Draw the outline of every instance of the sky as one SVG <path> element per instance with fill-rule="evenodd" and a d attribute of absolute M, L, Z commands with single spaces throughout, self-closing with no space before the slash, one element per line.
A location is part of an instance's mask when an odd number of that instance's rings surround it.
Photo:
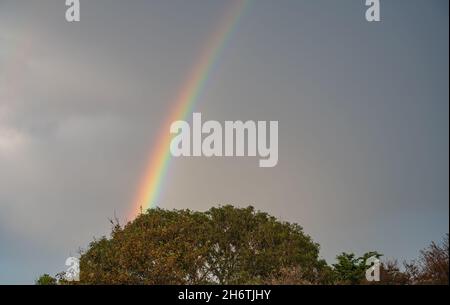
<path fill-rule="evenodd" d="M 381 22 L 366 22 L 364 0 L 252 0 L 225 46 L 194 108 L 206 120 L 279 121 L 279 162 L 275 168 L 259 168 L 257 158 L 178 158 L 171 161 L 157 206 L 168 209 L 188 209 L 204 211 L 224 203 L 242 207 L 250 205 L 286 221 L 298 223 L 321 247 L 321 256 L 331 263 L 339 252 L 352 251 L 358 254 L 373 250 L 383 253 L 387 258 L 412 259 L 433 240 L 439 241 L 449 229 L 449 4 L 447 0 L 413 0 L 381 1 Z M 99 0 L 81 1 L 81 22 L 66 23 L 64 0 L 0 0 L 0 284 L 32 284 L 40 274 L 64 271 L 66 258 L 75 255 L 96 237 L 109 234 L 111 227 L 109 219 L 116 217 L 123 223 L 129 222 L 134 199 L 160 129 L 193 66 L 232 1 L 190 0 Z"/>

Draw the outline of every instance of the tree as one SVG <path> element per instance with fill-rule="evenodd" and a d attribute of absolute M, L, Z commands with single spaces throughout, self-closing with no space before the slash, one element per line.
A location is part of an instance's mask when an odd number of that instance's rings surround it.
<path fill-rule="evenodd" d="M 365 278 L 365 274 L 368 267 L 366 264 L 367 259 L 374 256 L 379 259 L 382 255 L 377 252 L 370 252 L 366 253 L 361 257 L 356 257 L 356 255 L 352 253 L 346 253 L 344 252 L 336 257 L 338 262 L 333 265 L 337 283 L 340 284 L 346 284 L 355 285 L 362 284 Z"/>
<path fill-rule="evenodd" d="M 57 280 L 48 274 L 43 274 L 45 275 L 42 275 L 35 281 L 36 285 L 57 285 Z"/>
<path fill-rule="evenodd" d="M 229 284 L 250 283 L 255 284 L 264 282 L 270 278 L 277 277 L 283 268 L 296 267 L 301 267 L 304 280 L 315 283 L 320 280 L 320 275 L 326 265 L 325 261 L 319 259 L 319 245 L 313 242 L 310 237 L 304 234 L 302 228 L 298 225 L 279 221 L 265 213 L 255 211 L 252 206 L 245 209 L 237 209 L 229 206 L 218 208 L 213 208 L 206 213 L 210 221 L 212 246 L 208 253 L 207 262 L 211 269 L 212 276 L 221 284 Z"/>
<path fill-rule="evenodd" d="M 181 284 L 190 283 L 196 284 L 204 282 L 204 277 L 201 273 L 201 268 L 204 264 L 209 242 L 205 234 L 207 227 L 207 218 L 202 213 L 187 211 L 167 211 L 159 209 L 154 209 L 137 217 L 133 222 L 129 223 L 123 228 L 116 224 L 113 229 L 110 240 L 104 237 L 91 243 L 89 249 L 80 257 L 80 277 L 81 283 L 99 284 Z"/>
<path fill-rule="evenodd" d="M 113 228 L 111 237 L 94 240 L 80 258 L 80 282 L 86 284 L 253 284 L 266 283 L 281 276 L 284 269 L 301 268 L 301 280 L 310 283 L 319 283 L 326 280 L 322 276 L 327 267 L 325 261 L 319 259 L 319 245 L 313 242 L 310 237 L 304 234 L 302 228 L 296 224 L 281 222 L 265 213 L 255 211 L 253 207 L 240 209 L 229 206 L 217 207 L 203 213 L 186 210 L 167 211 L 160 209 L 151 209 L 123 227 L 117 224 Z"/>
<path fill-rule="evenodd" d="M 403 272 L 400 268 L 398 264 L 397 260 L 388 260 L 381 263 L 380 268 L 380 282 L 371 282 L 370 284 L 393 285 L 406 285 L 410 284 L 410 279 L 407 273 Z"/>
<path fill-rule="evenodd" d="M 420 251 L 420 255 L 418 259 L 403 263 L 403 269 L 400 268 L 396 260 L 386 261 L 381 264 L 380 277 L 380 282 L 377 284 L 390 285 L 431 285 L 448 285 L 449 281 L 449 252 L 448 233 L 444 238 L 441 244 L 437 244 L 433 242 L 426 248 Z"/>
<path fill-rule="evenodd" d="M 425 249 L 421 250 L 419 259 L 405 264 L 406 272 L 408 275 L 412 284 L 449 285 L 449 234 L 446 234 L 440 245 L 433 242 Z"/>

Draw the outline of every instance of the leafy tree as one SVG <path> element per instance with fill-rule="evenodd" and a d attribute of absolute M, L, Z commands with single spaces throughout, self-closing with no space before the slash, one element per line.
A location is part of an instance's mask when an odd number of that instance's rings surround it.
<path fill-rule="evenodd" d="M 396 260 L 392 261 L 383 262 L 381 266 L 381 279 L 379 284 L 390 285 L 444 285 L 448 285 L 449 281 L 449 250 L 448 233 L 440 244 L 433 242 L 426 248 L 420 251 L 420 255 L 418 259 L 403 263 L 404 269 L 399 268 Z"/>
<path fill-rule="evenodd" d="M 319 259 L 319 245 L 313 242 L 310 237 L 305 235 L 299 225 L 279 221 L 265 213 L 255 211 L 253 207 L 238 209 L 229 206 L 218 208 L 213 208 L 206 213 L 210 223 L 210 233 L 212 245 L 208 252 L 207 261 L 212 276 L 221 284 L 261 283 L 272 277 L 276 277 L 282 268 L 293 267 L 301 267 L 303 271 L 303 278 L 311 282 L 319 282 L 321 272 L 326 266 L 325 261 Z"/>
<path fill-rule="evenodd" d="M 368 267 L 366 264 L 367 259 L 374 256 L 379 259 L 382 255 L 377 252 L 370 252 L 366 253 L 361 257 L 356 257 L 356 255 L 352 253 L 346 253 L 344 252 L 336 257 L 338 262 L 333 265 L 336 277 L 337 282 L 340 284 L 345 284 L 356 285 L 361 284 L 364 280 L 366 271 Z"/>
<path fill-rule="evenodd" d="M 253 207 L 240 209 L 229 206 L 217 207 L 203 213 L 186 210 L 167 211 L 160 209 L 151 209 L 123 227 L 116 224 L 109 239 L 104 237 L 91 243 L 87 251 L 82 254 L 80 260 L 81 273 L 80 278 L 82 284 L 251 284 L 266 283 L 283 275 L 283 270 L 295 268 L 303 271 L 297 274 L 300 280 L 310 283 L 326 282 L 327 278 L 323 276 L 328 268 L 325 261 L 319 259 L 319 245 L 313 242 L 310 237 L 304 234 L 302 228 L 296 224 L 281 222 L 265 213 L 255 211 Z"/>
<path fill-rule="evenodd" d="M 440 244 L 433 242 L 425 249 L 421 250 L 419 259 L 405 264 L 406 271 L 412 284 L 449 285 L 449 234 L 446 234 L 443 240 Z"/>
<path fill-rule="evenodd" d="M 410 284 L 410 279 L 407 273 L 401 270 L 398 264 L 397 260 L 388 260 L 381 263 L 380 270 L 380 282 L 373 282 L 369 284 L 393 285 L 406 285 Z"/>
<path fill-rule="evenodd" d="M 196 284 L 204 282 L 205 276 L 200 272 L 205 260 L 206 252 L 209 242 L 205 234 L 207 219 L 202 213 L 187 211 L 167 211 L 159 209 L 154 209 L 136 218 L 133 222 L 129 223 L 123 228 L 118 225 L 114 226 L 110 240 L 104 237 L 91 243 L 89 249 L 80 257 L 81 283 L 104 284 L 178 284 L 191 283 Z"/>
<path fill-rule="evenodd" d="M 45 275 L 41 275 L 36 281 L 36 285 L 57 285 L 57 280 L 48 274 L 43 274 Z"/>
<path fill-rule="evenodd" d="M 396 260 L 382 262 L 380 266 L 380 282 L 372 282 L 371 284 L 396 285 L 420 285 L 425 284 L 430 285 L 448 285 L 449 281 L 449 236 L 447 233 L 443 240 L 440 244 L 433 242 L 426 248 L 421 251 L 418 259 L 403 263 L 403 269 L 400 268 Z M 365 280 L 365 271 L 367 267 L 365 263 L 368 258 L 375 255 L 378 258 L 382 256 L 376 252 L 370 252 L 361 257 L 357 257 L 351 253 L 343 253 L 337 257 L 338 263 L 333 265 L 337 284 L 369 284 Z"/>

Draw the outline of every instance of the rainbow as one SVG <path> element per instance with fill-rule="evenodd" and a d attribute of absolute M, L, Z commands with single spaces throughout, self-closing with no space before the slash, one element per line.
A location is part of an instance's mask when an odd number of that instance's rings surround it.
<path fill-rule="evenodd" d="M 184 120 L 191 114 L 195 104 L 203 90 L 227 43 L 234 32 L 241 17 L 249 4 L 250 0 L 233 0 L 232 4 L 220 23 L 217 31 L 215 31 L 188 77 L 187 80 L 181 88 L 180 92 L 157 138 L 155 148 L 150 155 L 150 159 L 143 178 L 139 186 L 137 197 L 133 203 L 133 209 L 131 217 L 133 218 L 142 212 L 154 207 L 161 194 L 162 184 L 167 173 L 171 158 L 170 149 L 170 144 L 172 137 L 169 132 L 169 127 L 175 121 L 180 120 Z"/>

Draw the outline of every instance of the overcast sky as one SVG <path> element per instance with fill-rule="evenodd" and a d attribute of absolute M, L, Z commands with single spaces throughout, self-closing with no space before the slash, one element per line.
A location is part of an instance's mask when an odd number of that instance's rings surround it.
<path fill-rule="evenodd" d="M 330 264 L 339 252 L 376 250 L 391 258 L 414 258 L 431 240 L 439 240 L 449 229 L 449 79 L 448 0 L 381 0 L 381 23 L 369 23 L 364 19 L 365 9 L 363 0 L 258 0 L 251 3 L 225 49 L 195 109 L 207 120 L 279 120 L 279 162 L 276 168 L 259 168 L 256 158 L 183 158 L 172 161 L 159 206 L 165 208 L 204 210 L 219 204 L 252 205 L 285 220 L 299 223 L 321 246 L 321 254 Z M 127 219 L 157 133 L 183 83 L 232 1 L 190 0 L 97 0 L 81 1 L 81 22 L 68 24 L 65 20 L 65 0 L 0 0 L 0 283 L 31 283 L 42 273 L 54 274 L 64 270 L 65 259 L 110 230 L 109 218 Z"/>

